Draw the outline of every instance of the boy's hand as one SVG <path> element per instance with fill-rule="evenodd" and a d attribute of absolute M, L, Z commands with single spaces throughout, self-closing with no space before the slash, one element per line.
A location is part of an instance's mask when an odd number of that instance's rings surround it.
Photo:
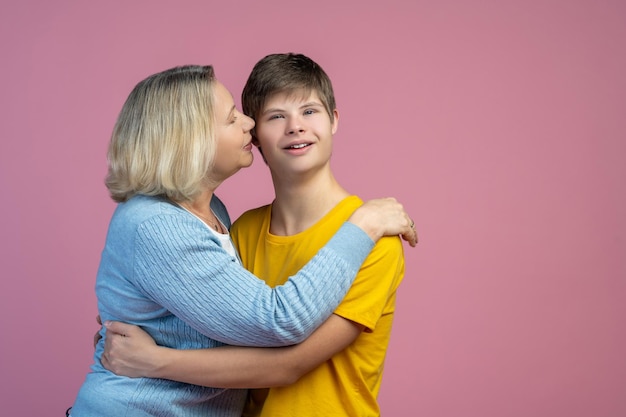
<path fill-rule="evenodd" d="M 156 361 L 158 357 L 158 347 L 150 335 L 137 326 L 119 322 L 108 321 L 104 323 L 106 329 L 105 348 L 101 358 L 101 362 L 104 367 L 115 374 L 134 378 L 139 377 L 150 377 L 156 366 Z"/>
<path fill-rule="evenodd" d="M 94 334 L 93 338 L 93 342 L 94 348 L 95 349 L 99 341 L 102 337 L 100 334 L 100 330 L 99 330 Z M 98 324 L 102 327 L 102 323 L 100 315 L 97 315 L 96 319 Z"/>

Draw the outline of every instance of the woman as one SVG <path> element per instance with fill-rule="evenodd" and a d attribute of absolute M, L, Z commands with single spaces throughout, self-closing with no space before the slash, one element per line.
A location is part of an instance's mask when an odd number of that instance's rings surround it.
<path fill-rule="evenodd" d="M 109 170 L 106 183 L 113 199 L 120 203 L 111 220 L 96 282 L 99 312 L 102 320 L 117 320 L 139 325 L 160 345 L 180 349 L 212 348 L 223 345 L 282 346 L 301 342 L 330 315 L 341 300 L 374 242 L 385 234 L 401 234 L 414 246 L 416 239 L 410 220 L 400 204 L 391 199 L 370 201 L 360 208 L 315 257 L 284 285 L 273 289 L 241 267 L 228 234 L 230 222 L 226 209 L 213 193 L 223 181 L 253 161 L 250 130 L 255 123 L 236 109 L 231 94 L 216 80 L 211 66 L 187 66 L 175 68 L 150 76 L 135 87 L 122 108 L 113 132 L 108 154 Z M 210 388 L 157 379 L 133 379 L 117 376 L 105 370 L 100 363 L 104 342 L 102 338 L 96 349 L 94 362 L 71 411 L 74 417 L 105 416 L 240 416 L 247 391 Z"/>

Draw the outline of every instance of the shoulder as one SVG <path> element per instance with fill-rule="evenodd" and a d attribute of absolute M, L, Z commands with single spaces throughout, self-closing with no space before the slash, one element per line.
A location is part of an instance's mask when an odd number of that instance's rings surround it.
<path fill-rule="evenodd" d="M 123 203 L 118 204 L 114 214 L 114 218 L 119 218 L 131 225 L 138 225 L 150 220 L 157 219 L 161 216 L 166 216 L 170 215 L 175 216 L 180 215 L 181 210 L 165 198 L 157 196 L 136 195 L 127 201 Z"/>
<path fill-rule="evenodd" d="M 271 205 L 268 204 L 263 206 L 252 209 L 245 212 L 233 223 L 233 228 L 241 227 L 241 225 L 246 225 L 255 224 L 267 216 L 271 213 Z"/>
<path fill-rule="evenodd" d="M 338 207 L 340 207 L 346 210 L 351 210 L 353 211 L 360 207 L 364 202 L 359 196 L 355 195 L 350 195 L 342 200 L 338 205 Z"/>
<path fill-rule="evenodd" d="M 376 243 L 372 252 L 378 254 L 379 256 L 386 257 L 391 256 L 396 258 L 403 257 L 403 247 L 401 238 L 398 236 L 385 236 Z"/>
<path fill-rule="evenodd" d="M 231 238 L 241 253 L 245 244 L 251 244 L 251 242 L 256 241 L 253 236 L 259 237 L 269 230 L 269 222 L 271 211 L 271 205 L 264 206 L 249 210 L 243 213 L 233 224 L 231 230 Z"/>
<path fill-rule="evenodd" d="M 332 227 L 340 228 L 342 222 L 347 220 L 364 202 L 358 197 L 354 195 L 351 195 L 344 198 L 340 201 L 327 213 L 322 221 L 318 222 L 318 226 L 329 225 Z"/>
<path fill-rule="evenodd" d="M 373 254 L 375 254 L 380 257 L 391 256 L 396 257 L 403 257 L 403 249 L 402 242 L 399 236 L 388 236 L 380 239 L 373 248 L 371 258 Z M 351 214 L 362 205 L 365 203 L 359 196 L 352 195 L 345 198 L 338 206 L 343 210 Z"/>
<path fill-rule="evenodd" d="M 174 236 L 186 234 L 190 237 L 200 236 L 205 229 L 200 221 L 197 221 L 194 217 L 165 198 L 152 196 L 138 195 L 125 202 L 118 205 L 111 221 L 110 228 L 115 236 L 125 239 L 135 236 L 151 237 L 150 239 L 160 240 Z"/>

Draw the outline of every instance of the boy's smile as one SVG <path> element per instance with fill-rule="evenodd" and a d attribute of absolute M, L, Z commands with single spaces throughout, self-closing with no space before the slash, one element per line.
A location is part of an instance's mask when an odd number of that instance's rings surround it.
<path fill-rule="evenodd" d="M 296 140 L 291 144 L 284 148 L 289 153 L 295 155 L 299 155 L 303 153 L 307 152 L 309 147 L 312 146 L 313 142 L 309 141 Z"/>

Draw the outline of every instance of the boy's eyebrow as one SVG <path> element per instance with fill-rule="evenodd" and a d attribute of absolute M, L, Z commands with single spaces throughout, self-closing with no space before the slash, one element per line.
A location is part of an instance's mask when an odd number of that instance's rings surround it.
<path fill-rule="evenodd" d="M 315 106 L 318 107 L 323 107 L 323 103 L 316 101 L 310 101 L 299 106 L 299 109 Z M 283 109 L 278 107 L 271 107 L 273 108 L 268 108 L 264 110 L 261 114 L 262 115 L 268 114 L 269 113 L 283 111 Z"/>
<path fill-rule="evenodd" d="M 300 108 L 315 106 L 322 106 L 323 108 L 323 104 L 320 102 L 316 101 L 313 101 L 306 103 L 300 106 Z"/>

